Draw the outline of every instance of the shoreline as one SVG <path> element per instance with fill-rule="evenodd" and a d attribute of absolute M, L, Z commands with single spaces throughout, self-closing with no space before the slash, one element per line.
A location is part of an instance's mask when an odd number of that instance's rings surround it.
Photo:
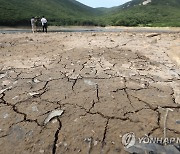
<path fill-rule="evenodd" d="M 85 26 L 49 26 L 48 29 L 49 32 L 137 32 L 158 33 L 180 33 L 180 27 L 127 27 L 115 26 L 103 27 Z M 31 27 L 0 27 L 0 33 L 31 33 Z"/>

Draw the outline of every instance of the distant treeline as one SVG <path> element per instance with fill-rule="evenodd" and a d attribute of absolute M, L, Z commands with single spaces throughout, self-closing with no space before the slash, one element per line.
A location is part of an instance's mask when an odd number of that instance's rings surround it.
<path fill-rule="evenodd" d="M 180 18 L 176 19 L 177 18 L 173 18 L 167 17 L 169 18 L 160 19 L 161 17 L 154 16 L 138 15 L 122 15 L 113 17 L 110 18 L 106 16 L 102 18 L 98 19 L 99 18 L 93 19 L 72 19 L 68 18 L 64 19 L 55 19 L 47 18 L 48 20 L 48 25 L 55 26 L 72 26 L 70 25 L 79 26 L 100 26 L 102 27 L 110 25 L 115 26 L 150 26 L 148 27 L 155 26 L 160 26 L 164 27 L 165 26 L 180 27 Z M 30 18 L 27 19 L 22 19 L 4 20 L 0 20 L 0 25 L 3 26 L 30 26 Z"/>
<path fill-rule="evenodd" d="M 50 24 L 50 25 L 59 26 L 67 26 L 71 25 L 78 26 L 100 26 L 104 27 L 105 25 L 104 23 L 98 20 L 88 19 L 70 19 L 66 18 L 68 19 L 51 19 L 49 20 Z"/>
<path fill-rule="evenodd" d="M 99 26 L 104 27 L 105 25 L 105 24 L 99 21 L 95 20 L 87 20 L 83 19 L 79 20 L 75 19 L 48 19 L 47 17 L 48 21 L 48 25 L 55 26 L 73 26 L 71 25 L 78 26 Z M 7 21 L 9 20 L 0 21 L 0 25 L 3 26 L 30 26 L 30 20 L 31 18 L 28 19 L 14 20 Z"/>
<path fill-rule="evenodd" d="M 52 19 L 47 17 L 48 21 L 48 25 L 55 26 L 73 26 L 71 25 L 78 26 L 100 26 L 102 27 L 111 25 L 114 26 L 148 26 L 150 27 L 155 26 L 159 26 L 166 27 L 164 26 L 180 27 L 180 18 L 175 17 L 177 16 L 172 17 L 166 16 L 166 18 L 162 18 L 162 16 L 157 16 L 142 14 L 137 14 L 139 15 L 134 14 L 132 15 L 127 13 L 126 15 L 122 14 L 110 17 L 106 16 L 93 19 L 75 19 L 71 18 L 57 19 Z M 24 19 L 18 19 L 4 20 L 0 20 L 0 25 L 3 26 L 30 26 L 30 19 L 32 18 Z"/>

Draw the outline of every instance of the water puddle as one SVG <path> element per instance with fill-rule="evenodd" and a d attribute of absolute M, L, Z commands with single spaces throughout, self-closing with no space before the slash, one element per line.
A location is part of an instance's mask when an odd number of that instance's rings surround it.
<path fill-rule="evenodd" d="M 48 32 L 142 32 L 159 33 L 175 33 L 180 32 L 180 30 L 179 29 L 163 28 L 140 28 L 136 27 L 132 28 L 133 27 L 129 28 L 130 27 L 114 28 L 99 27 L 87 28 L 79 27 L 73 28 L 69 27 L 65 28 L 60 27 L 56 27 L 54 28 L 50 28 L 49 27 Z M 32 32 L 31 29 L 27 29 L 23 28 L 22 29 L 16 28 L 12 28 L 8 29 L 4 28 L 0 28 L 0 33 L 5 34 L 22 33 L 30 33 Z M 41 33 L 40 31 L 39 33 Z"/>

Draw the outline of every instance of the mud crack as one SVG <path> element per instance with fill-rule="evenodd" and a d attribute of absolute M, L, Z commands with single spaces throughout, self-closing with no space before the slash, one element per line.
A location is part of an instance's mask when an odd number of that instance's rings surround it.
<path fill-rule="evenodd" d="M 59 118 L 57 118 L 58 122 L 59 122 L 59 126 L 55 133 L 54 138 L 53 146 L 52 150 L 52 154 L 56 154 L 57 145 L 58 137 L 60 131 L 62 127 L 62 126 L 61 122 Z"/>

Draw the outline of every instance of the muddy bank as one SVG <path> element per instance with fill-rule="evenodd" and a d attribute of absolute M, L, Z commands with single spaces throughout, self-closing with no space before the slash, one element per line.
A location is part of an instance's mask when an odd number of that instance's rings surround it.
<path fill-rule="evenodd" d="M 125 133 L 134 132 L 137 137 L 142 137 L 146 134 L 150 136 L 159 137 L 164 137 L 164 122 L 167 109 L 171 108 L 167 118 L 166 128 L 167 137 L 179 137 L 180 133 L 180 125 L 176 122 L 179 120 L 180 102 L 180 70 L 179 65 L 180 38 L 179 33 L 165 33 L 161 34 L 153 33 L 119 32 L 113 32 L 93 33 L 51 33 L 45 34 L 41 33 L 35 34 L 28 33 L 22 34 L 0 34 L 0 127 L 0 153 L 43 153 L 47 154 L 52 153 L 83 153 L 121 153 L 125 153 L 122 137 Z M 54 110 L 63 111 L 62 115 L 53 117 L 45 124 L 47 118 Z"/>

